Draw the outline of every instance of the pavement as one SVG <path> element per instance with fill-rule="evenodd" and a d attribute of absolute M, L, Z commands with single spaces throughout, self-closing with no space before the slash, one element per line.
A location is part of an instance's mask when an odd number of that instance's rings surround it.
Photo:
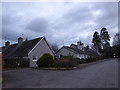
<path fill-rule="evenodd" d="M 111 60 L 106 60 L 101 62 L 90 65 L 84 68 L 79 68 L 72 70 L 40 70 L 29 68 L 22 69 L 16 70 L 3 71 L 3 76 L 5 80 L 3 87 L 4 88 L 118 88 L 118 59 L 109 59 Z"/>

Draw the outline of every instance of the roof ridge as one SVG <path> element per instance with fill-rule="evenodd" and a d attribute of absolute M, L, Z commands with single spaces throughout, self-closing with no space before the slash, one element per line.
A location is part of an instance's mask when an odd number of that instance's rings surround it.
<path fill-rule="evenodd" d="M 2 52 L 7 55 L 6 56 L 6 57 L 13 56 L 23 56 L 27 55 L 27 54 L 31 49 L 32 47 L 33 49 L 34 45 L 35 45 L 44 37 L 38 37 L 40 38 L 30 39 L 32 40 L 22 42 L 19 46 L 18 43 L 13 44 L 8 46 L 5 51 Z M 21 53 L 20 54 L 21 51 L 22 50 L 25 52 Z M 26 48 L 27 48 L 27 49 L 26 50 Z M 8 50 L 9 50 L 9 51 L 8 52 Z M 24 50 L 25 50 L 26 51 L 24 51 Z"/>
<path fill-rule="evenodd" d="M 43 37 L 38 37 L 40 38 L 30 39 L 32 40 L 23 41 L 22 43 L 28 42 L 33 40 L 45 38 Z M 11 44 L 8 46 L 18 45 L 18 43 L 13 43 L 15 44 Z M 2 48 L 5 47 L 4 45 Z"/>
<path fill-rule="evenodd" d="M 45 37 L 38 37 L 40 38 L 30 39 L 32 40 L 23 41 L 22 43 L 28 42 L 39 39 L 41 40 L 41 39 Z"/>

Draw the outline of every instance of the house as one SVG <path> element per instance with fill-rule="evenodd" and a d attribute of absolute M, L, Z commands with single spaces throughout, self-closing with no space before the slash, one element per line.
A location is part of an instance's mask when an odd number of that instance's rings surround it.
<path fill-rule="evenodd" d="M 80 42 L 77 42 L 77 46 L 76 44 L 71 44 L 69 48 L 69 46 L 64 46 L 57 51 L 57 55 L 58 57 L 65 56 L 73 56 L 73 58 L 75 58 L 84 59 L 89 58 L 89 54 L 88 56 L 83 50 L 84 46 L 84 44 Z"/>
<path fill-rule="evenodd" d="M 90 48 L 88 47 L 90 46 L 86 46 L 85 48 L 84 46 L 84 51 L 88 56 L 89 54 L 90 58 L 96 58 L 100 56 L 100 54 L 99 53 L 95 51 Z"/>
<path fill-rule="evenodd" d="M 18 43 L 10 45 L 10 42 L 9 41 L 5 42 L 5 47 L 2 47 L 2 51 L 3 57 L 4 59 L 8 58 L 6 59 L 11 58 L 26 58 L 27 60 L 27 57 L 30 61 L 30 65 L 28 66 L 32 67 L 36 67 L 37 65 L 36 66 L 36 62 L 44 53 L 48 53 L 51 54 L 54 58 L 55 54 L 54 51 L 52 49 L 45 38 L 46 37 L 42 37 L 30 40 L 23 41 L 23 38 L 21 37 L 18 38 Z"/>
<path fill-rule="evenodd" d="M 88 55 L 83 52 L 83 51 L 76 48 L 69 47 L 67 46 L 63 46 L 62 48 L 58 50 L 57 55 L 58 57 L 65 56 L 73 56 L 73 58 L 77 58 L 84 59 L 88 58 Z"/>
<path fill-rule="evenodd" d="M 78 44 L 76 45 L 77 44 L 72 44 L 69 46 L 64 46 L 57 51 L 57 55 L 58 57 L 65 56 L 73 56 L 73 58 L 86 59 L 91 58 L 95 58 L 93 57 L 100 56 L 98 54 L 87 46 L 88 47 L 84 47 L 84 44 L 80 41 L 76 43 Z"/>
<path fill-rule="evenodd" d="M 0 71 L 2 71 L 2 54 L 0 52 Z"/>

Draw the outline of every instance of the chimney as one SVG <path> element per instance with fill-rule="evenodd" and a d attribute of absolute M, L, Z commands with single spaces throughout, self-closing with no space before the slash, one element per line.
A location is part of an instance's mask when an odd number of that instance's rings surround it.
<path fill-rule="evenodd" d="M 23 38 L 21 37 L 19 37 L 18 40 L 18 45 L 19 45 L 23 42 Z"/>
<path fill-rule="evenodd" d="M 25 41 L 28 41 L 27 37 Z"/>
<path fill-rule="evenodd" d="M 84 44 L 80 41 L 81 42 L 77 42 L 77 48 L 81 50 L 85 49 L 84 48 Z"/>
<path fill-rule="evenodd" d="M 80 42 L 78 40 L 77 44 L 77 48 L 80 49 Z"/>
<path fill-rule="evenodd" d="M 87 45 L 86 48 L 89 49 L 89 45 Z"/>
<path fill-rule="evenodd" d="M 10 42 L 8 41 L 6 42 L 5 43 L 5 47 L 8 47 L 10 44 Z"/>

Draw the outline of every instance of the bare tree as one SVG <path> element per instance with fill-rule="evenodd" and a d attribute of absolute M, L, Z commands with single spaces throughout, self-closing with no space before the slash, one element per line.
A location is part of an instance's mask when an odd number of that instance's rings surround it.
<path fill-rule="evenodd" d="M 56 51 L 57 53 L 58 49 L 59 49 L 57 44 L 52 44 L 51 46 L 55 53 Z"/>
<path fill-rule="evenodd" d="M 120 44 L 120 32 L 119 32 L 117 33 L 116 33 L 113 39 L 113 45 L 117 45 Z"/>

